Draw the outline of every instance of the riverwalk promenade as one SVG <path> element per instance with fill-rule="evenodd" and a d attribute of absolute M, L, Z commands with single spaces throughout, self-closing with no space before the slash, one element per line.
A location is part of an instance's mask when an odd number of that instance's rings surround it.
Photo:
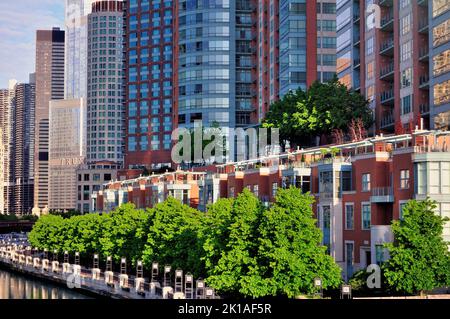
<path fill-rule="evenodd" d="M 152 265 L 151 278 L 144 278 L 142 262 L 137 261 L 136 276 L 131 275 L 126 272 L 126 260 L 121 259 L 121 272 L 113 272 L 112 259 L 108 257 L 106 263 L 106 268 L 103 272 L 99 267 L 99 260 L 98 255 L 93 256 L 93 268 L 87 268 L 79 264 L 79 253 L 75 253 L 74 263 L 69 263 L 69 257 L 66 251 L 64 255 L 64 262 L 60 263 L 55 253 L 50 261 L 48 251 L 37 251 L 28 246 L 14 244 L 10 245 L 0 243 L 0 265 L 14 271 L 40 279 L 49 281 L 91 294 L 117 299 L 217 299 L 213 289 L 206 286 L 203 280 L 194 281 L 192 274 L 185 274 L 179 269 L 172 271 L 171 266 L 164 266 L 163 277 L 159 272 L 159 266 L 156 262 Z"/>

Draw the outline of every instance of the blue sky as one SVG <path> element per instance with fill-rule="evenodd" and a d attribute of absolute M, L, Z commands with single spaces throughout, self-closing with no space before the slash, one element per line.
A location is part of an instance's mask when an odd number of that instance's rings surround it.
<path fill-rule="evenodd" d="M 10 1 L 1 1 L 2 11 L 0 15 L 0 88 L 7 88 L 9 79 L 16 79 L 20 82 L 27 82 L 29 73 L 33 73 L 35 68 L 35 38 L 37 29 L 50 29 L 54 26 L 64 29 L 64 0 L 14 0 Z"/>

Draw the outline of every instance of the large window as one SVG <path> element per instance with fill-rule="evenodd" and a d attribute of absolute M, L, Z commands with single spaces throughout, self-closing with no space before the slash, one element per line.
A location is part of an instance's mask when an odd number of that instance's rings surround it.
<path fill-rule="evenodd" d="M 352 204 L 346 204 L 345 207 L 345 229 L 348 230 L 352 230 L 354 227 L 354 205 Z"/>
<path fill-rule="evenodd" d="M 439 105 L 450 102 L 450 80 L 447 80 L 447 81 L 437 84 L 434 87 L 434 105 Z"/>
<path fill-rule="evenodd" d="M 412 68 L 408 68 L 401 72 L 401 87 L 404 88 L 411 86 L 412 80 Z"/>
<path fill-rule="evenodd" d="M 403 62 L 411 58 L 412 54 L 412 41 L 410 40 L 401 45 L 401 61 Z"/>
<path fill-rule="evenodd" d="M 363 204 L 362 207 L 362 229 L 365 230 L 369 230 L 371 226 L 371 208 L 370 204 Z"/>
<path fill-rule="evenodd" d="M 448 20 L 433 28 L 433 46 L 436 47 L 450 41 L 450 20 Z"/>
<path fill-rule="evenodd" d="M 449 71 L 450 69 L 450 49 L 449 49 L 433 57 L 433 72 L 434 76 L 438 76 Z"/>
<path fill-rule="evenodd" d="M 433 17 L 435 17 L 445 12 L 450 9 L 450 1 L 446 0 L 433 0 Z"/>
<path fill-rule="evenodd" d="M 400 28 L 401 28 L 402 35 L 405 35 L 410 32 L 411 28 L 411 13 L 407 14 L 409 15 L 404 16 L 401 20 L 401 24 Z"/>
<path fill-rule="evenodd" d="M 410 186 L 410 174 L 409 170 L 401 170 L 400 173 L 400 185 L 401 189 L 408 189 Z"/>
<path fill-rule="evenodd" d="M 370 174 L 367 173 L 362 175 L 362 191 L 366 192 L 371 190 L 371 184 L 370 179 L 371 181 Z"/>
<path fill-rule="evenodd" d="M 409 114 L 411 111 L 411 104 L 412 96 L 410 95 L 403 97 L 401 101 L 402 102 L 402 106 L 401 111 L 402 111 L 402 115 Z"/>

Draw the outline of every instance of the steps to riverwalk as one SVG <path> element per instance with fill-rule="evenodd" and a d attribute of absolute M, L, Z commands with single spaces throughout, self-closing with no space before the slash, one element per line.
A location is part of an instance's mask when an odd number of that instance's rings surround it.
<path fill-rule="evenodd" d="M 99 266 L 99 255 L 94 255 L 93 268 L 87 268 L 80 265 L 80 254 L 76 252 L 74 264 L 69 263 L 69 253 L 65 252 L 62 267 L 57 259 L 57 252 L 53 252 L 53 261 L 49 260 L 47 251 L 43 252 L 22 244 L 15 244 L 0 242 L 0 263 L 14 270 L 40 278 L 50 280 L 61 284 L 65 284 L 70 288 L 76 288 L 100 295 L 113 298 L 128 299 L 218 299 L 213 289 L 205 286 L 204 281 L 200 279 L 196 281 L 190 273 L 184 275 L 182 269 L 175 269 L 174 274 L 174 280 L 172 286 L 172 270 L 170 266 L 164 266 L 163 280 L 159 281 L 159 263 L 152 263 L 150 280 L 146 280 L 143 275 L 143 266 L 142 261 L 137 261 L 136 276 L 128 275 L 126 267 L 127 263 L 125 258 L 121 259 L 120 273 L 113 273 L 112 258 L 107 256 L 105 271 L 101 270 Z"/>

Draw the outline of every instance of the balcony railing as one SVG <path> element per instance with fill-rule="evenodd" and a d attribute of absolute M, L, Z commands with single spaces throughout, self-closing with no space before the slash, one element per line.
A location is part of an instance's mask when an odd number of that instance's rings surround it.
<path fill-rule="evenodd" d="M 394 202 L 394 193 L 393 188 L 394 187 L 391 186 L 387 187 L 377 187 L 372 189 L 372 193 L 371 200 L 372 203 L 390 203 Z"/>
<path fill-rule="evenodd" d="M 428 59 L 429 55 L 429 49 L 426 47 L 422 47 L 424 48 L 420 48 L 419 53 L 419 59 Z"/>
<path fill-rule="evenodd" d="M 421 115 L 422 114 L 428 114 L 430 111 L 430 105 L 428 104 L 421 104 L 419 107 Z"/>
<path fill-rule="evenodd" d="M 380 123 L 382 128 L 385 128 L 393 125 L 395 121 L 395 119 L 393 113 L 389 113 L 385 115 L 384 115 L 382 119 L 381 118 L 381 123 Z"/>
<path fill-rule="evenodd" d="M 384 29 L 390 29 L 391 27 L 392 22 L 393 24 L 394 16 L 393 11 L 389 11 L 388 13 L 384 15 L 381 19 L 381 28 Z"/>
<path fill-rule="evenodd" d="M 383 67 L 380 71 L 380 77 L 382 78 L 388 75 L 393 73 L 394 71 L 394 62 L 390 62 L 387 66 Z"/>
<path fill-rule="evenodd" d="M 381 43 L 380 48 L 380 53 L 383 53 L 388 51 L 389 50 L 394 48 L 394 42 L 393 38 L 388 38 L 388 39 Z"/>
<path fill-rule="evenodd" d="M 381 93 L 380 98 L 382 103 L 385 103 L 393 99 L 394 99 L 394 90 L 392 89 L 385 91 Z"/>
<path fill-rule="evenodd" d="M 419 154 L 435 152 L 450 152 L 450 147 L 449 145 L 441 144 L 432 144 L 434 145 L 420 146 L 414 146 L 414 152 Z"/>
<path fill-rule="evenodd" d="M 421 75 L 419 79 L 419 83 L 420 87 L 424 87 L 428 86 L 429 82 L 429 76 L 427 75 Z"/>
<path fill-rule="evenodd" d="M 428 19 L 424 19 L 419 21 L 419 29 L 418 27 L 419 32 L 424 32 L 428 30 L 428 27 L 429 23 Z"/>

